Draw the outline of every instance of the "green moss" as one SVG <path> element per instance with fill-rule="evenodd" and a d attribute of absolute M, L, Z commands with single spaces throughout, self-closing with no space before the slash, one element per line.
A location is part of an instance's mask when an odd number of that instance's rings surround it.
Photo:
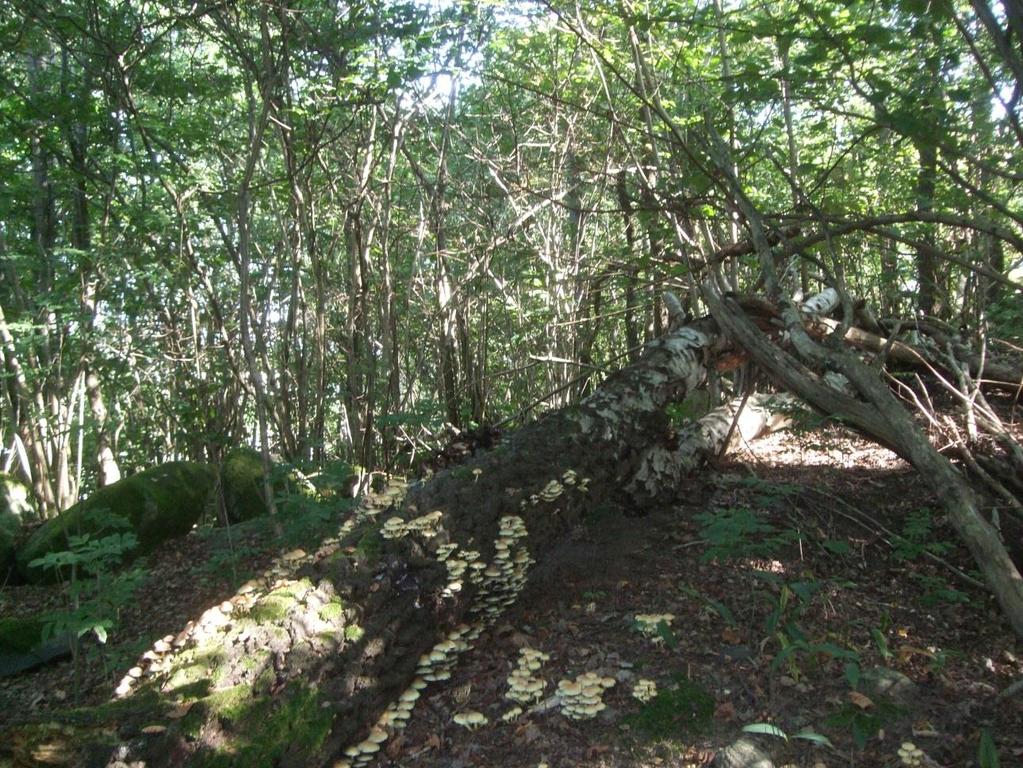
<path fill-rule="evenodd" d="M 344 635 L 347 640 L 355 642 L 361 639 L 364 634 L 364 629 L 358 625 L 352 625 L 345 626 Z"/>
<path fill-rule="evenodd" d="M 214 691 L 205 701 L 208 710 L 226 722 L 232 723 L 241 719 L 252 706 L 253 700 L 251 687 L 247 685 L 238 685 L 224 690 Z"/>
<path fill-rule="evenodd" d="M 341 618 L 343 611 L 343 603 L 339 599 L 335 598 L 320 608 L 318 612 L 321 619 L 326 622 L 334 622 Z"/>
<path fill-rule="evenodd" d="M 166 685 L 166 689 L 177 693 L 198 682 L 209 681 L 211 670 L 215 670 L 223 656 L 222 650 L 214 648 L 209 649 L 192 649 L 184 652 L 176 659 L 172 673 Z"/>
<path fill-rule="evenodd" d="M 453 479 L 460 480 L 470 480 L 474 478 L 474 476 L 471 468 L 466 466 L 460 466 L 450 470 L 450 475 Z"/>
<path fill-rule="evenodd" d="M 375 563 L 379 558 L 381 554 L 383 546 L 383 539 L 378 530 L 374 528 L 362 534 L 358 540 L 356 547 L 356 555 L 362 560 L 371 565 Z"/>
<path fill-rule="evenodd" d="M 329 732 L 333 721 L 331 710 L 320 706 L 321 698 L 315 689 L 296 685 L 277 697 L 252 700 L 250 686 L 239 686 L 215 694 L 208 699 L 209 708 L 220 718 L 230 736 L 229 748 L 214 752 L 198 754 L 198 764 L 212 768 L 229 768 L 233 767 L 258 768 L 276 766 L 287 751 L 289 764 L 314 764 L 319 749 Z"/>
<path fill-rule="evenodd" d="M 243 658 L 241 662 L 243 668 L 249 671 L 255 671 L 264 667 L 268 662 L 272 654 L 268 651 L 254 651 Z"/>
<path fill-rule="evenodd" d="M 711 724 L 714 710 L 714 698 L 695 682 L 679 676 L 674 687 L 663 690 L 637 713 L 626 718 L 624 722 L 638 732 L 652 739 L 683 739 L 690 738 L 703 732 Z"/>
<path fill-rule="evenodd" d="M 37 618 L 9 618 L 0 620 L 0 654 L 7 653 L 27 653 L 37 646 L 42 640 L 44 622 Z"/>
<path fill-rule="evenodd" d="M 120 518 L 138 538 L 138 547 L 126 555 L 126 560 L 149 552 L 165 541 L 188 533 L 203 513 L 216 480 L 216 471 L 207 466 L 189 462 L 170 462 L 129 477 L 95 492 L 92 496 L 67 510 L 59 517 L 41 526 L 20 549 L 17 558 L 18 571 L 28 580 L 38 582 L 54 578 L 53 571 L 29 567 L 28 563 L 49 553 L 67 550 L 67 536 L 89 533 L 97 534 L 109 529 L 110 518 Z"/>
<path fill-rule="evenodd" d="M 294 602 L 294 600 L 289 601 L 285 599 L 268 595 L 251 608 L 247 617 L 258 623 L 263 623 L 281 621 L 285 619 L 289 609 Z"/>
<path fill-rule="evenodd" d="M 265 515 L 268 511 L 263 490 L 264 467 L 261 454 L 249 447 L 238 447 L 229 452 L 224 458 L 220 470 L 221 487 L 229 520 L 233 523 L 237 523 Z"/>

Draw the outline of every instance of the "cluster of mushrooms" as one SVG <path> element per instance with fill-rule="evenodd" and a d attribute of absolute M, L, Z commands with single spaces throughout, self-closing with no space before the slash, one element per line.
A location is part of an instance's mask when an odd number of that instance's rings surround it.
<path fill-rule="evenodd" d="M 470 730 L 475 730 L 481 726 L 487 724 L 488 720 L 484 714 L 474 710 L 467 710 L 454 714 L 453 721 L 457 724 L 462 726 Z"/>
<path fill-rule="evenodd" d="M 386 539 L 398 539 L 410 533 L 417 533 L 427 538 L 431 538 L 438 533 L 438 525 L 443 515 L 442 511 L 436 510 L 406 522 L 397 516 L 391 517 L 381 526 L 381 536 Z"/>
<path fill-rule="evenodd" d="M 668 613 L 660 614 L 639 614 L 635 615 L 635 620 L 640 630 L 645 636 L 650 637 L 655 644 L 664 642 L 658 633 L 658 626 L 662 623 L 669 628 L 675 617 L 674 614 Z"/>
<path fill-rule="evenodd" d="M 635 684 L 631 695 L 642 703 L 647 703 L 656 697 L 657 693 L 656 682 L 646 679 L 640 679 Z"/>
<path fill-rule="evenodd" d="M 448 680 L 451 676 L 451 671 L 454 666 L 458 656 L 469 648 L 468 641 L 476 639 L 479 634 L 479 629 L 475 629 L 463 624 L 450 631 L 445 638 L 434 645 L 432 649 L 420 657 L 417 669 L 417 679 L 421 679 L 426 682 L 434 682 Z"/>
<path fill-rule="evenodd" d="M 505 609 L 514 603 L 525 584 L 528 568 L 535 562 L 522 541 L 527 534 L 523 519 L 515 514 L 500 517 L 500 527 L 498 537 L 494 543 L 495 554 L 493 562 L 481 570 L 481 576 L 475 605 L 471 609 L 471 613 L 480 617 L 485 626 L 492 624 Z"/>
<path fill-rule="evenodd" d="M 905 766 L 914 767 L 923 765 L 925 756 L 924 752 L 912 742 L 903 742 L 900 746 L 898 753 L 901 763 Z"/>
<path fill-rule="evenodd" d="M 585 672 L 574 680 L 566 679 L 559 681 L 558 688 L 563 714 L 570 719 L 577 720 L 590 719 L 606 708 L 602 700 L 603 692 L 616 684 L 615 678 L 603 677 L 592 672 Z"/>
<path fill-rule="evenodd" d="M 519 506 L 524 509 L 528 505 L 535 505 L 541 502 L 550 503 L 555 501 L 564 491 L 566 486 L 570 487 L 574 486 L 581 493 L 587 493 L 590 479 L 585 477 L 580 479 L 577 473 L 569 468 L 562 476 L 560 480 L 556 479 L 550 480 L 539 493 L 530 495 L 527 499 L 523 499 Z"/>
<path fill-rule="evenodd" d="M 534 675 L 550 657 L 546 653 L 527 647 L 521 649 L 516 669 L 509 675 L 508 680 L 509 690 L 506 696 L 510 700 L 526 705 L 531 704 L 539 700 L 546 685 L 544 680 Z M 509 711 L 516 713 L 512 715 L 506 714 L 507 719 L 512 719 L 522 712 L 521 708 L 516 707 Z"/>

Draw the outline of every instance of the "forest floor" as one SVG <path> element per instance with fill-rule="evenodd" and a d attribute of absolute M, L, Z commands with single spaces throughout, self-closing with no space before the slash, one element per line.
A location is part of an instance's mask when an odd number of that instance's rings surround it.
<path fill-rule="evenodd" d="M 926 482 L 893 455 L 833 425 L 811 434 L 781 433 L 746 446 L 701 475 L 678 502 L 640 518 L 605 503 L 537 568 L 520 600 L 460 661 L 451 680 L 427 688 L 405 733 L 387 743 L 378 764 L 426 768 L 573 766 L 592 768 L 703 765 L 750 726 L 761 733 L 753 738 L 779 767 L 897 766 L 899 746 L 910 740 L 937 766 L 976 766 L 983 733 L 991 734 L 1003 766 L 1023 765 L 1023 692 L 1000 699 L 998 694 L 1023 676 L 1023 650 L 986 592 L 964 583 L 952 568 L 972 571 L 973 565 L 942 516 Z M 263 527 L 237 528 L 229 550 L 222 534 L 193 534 L 164 548 L 147 560 L 148 577 L 103 652 L 86 656 L 78 683 L 70 660 L 0 681 L 0 723 L 69 706 L 76 695 L 82 704 L 102 703 L 142 650 L 234 593 L 237 586 L 294 547 L 315 548 L 316 525 L 278 539 Z M 550 702 L 559 682 L 586 672 L 617 680 L 602 696 L 607 707 L 592 720 L 570 721 Z M 537 649 L 550 657 L 534 675 L 546 683 L 539 705 L 509 720 L 508 679 L 523 648 Z M 53 588 L 5 587 L 0 593 L 0 615 L 31 615 L 59 607 L 61 598 Z M 479 710 L 490 722 L 472 732 L 453 723 L 454 713 Z M 646 705 L 632 695 L 639 680 L 653 680 L 659 695 Z M 671 614 L 644 633 L 637 615 Z"/>

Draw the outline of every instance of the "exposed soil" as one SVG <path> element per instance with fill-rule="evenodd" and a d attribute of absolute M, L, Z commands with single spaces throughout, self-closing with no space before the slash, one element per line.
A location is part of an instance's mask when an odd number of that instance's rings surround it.
<path fill-rule="evenodd" d="M 432 766 L 698 766 L 740 735 L 743 726 L 771 724 L 788 736 L 755 736 L 778 766 L 896 766 L 900 744 L 911 740 L 938 766 L 975 766 L 983 729 L 993 736 L 1003 766 L 1023 765 L 1023 692 L 999 700 L 998 694 L 1023 676 L 1023 651 L 988 594 L 958 578 L 953 568 L 972 573 L 970 557 L 956 542 L 924 480 L 891 454 L 832 426 L 808 435 L 780 434 L 755 442 L 694 482 L 677 504 L 638 518 L 604 503 L 536 568 L 520 601 L 461 659 L 452 680 L 428 687 L 403 735 L 389 741 L 375 765 Z M 265 531 L 234 542 L 244 556 L 233 575 L 218 562 L 217 539 L 190 535 L 149 559 L 150 576 L 133 609 L 125 612 L 104 663 L 98 653 L 86 665 L 80 693 L 84 704 L 104 701 L 140 650 L 233 593 L 240 580 L 266 567 L 275 552 Z M 0 722 L 67 705 L 75 687 L 71 663 L 66 662 L 0 681 Z M 592 720 L 569 721 L 551 700 L 559 681 L 589 671 L 618 681 L 602 697 L 607 707 Z M 538 706 L 506 722 L 508 679 L 524 647 L 550 656 L 535 675 L 547 682 Z M 26 615 L 60 604 L 52 589 L 17 587 L 3 590 L 3 615 Z M 707 513 L 773 526 L 729 540 L 696 517 Z M 490 722 L 473 731 L 453 723 L 454 714 L 469 710 L 483 713 Z M 631 693 L 640 679 L 654 681 L 661 696 L 644 706 Z M 882 694 L 871 681 L 871 669 L 892 669 L 897 688 Z M 673 614 L 673 618 L 645 635 L 637 626 L 637 614 Z M 830 741 L 831 747 L 793 736 L 804 729 Z M 927 547 L 948 565 L 927 557 Z M 750 510 L 730 517 L 724 510 Z"/>

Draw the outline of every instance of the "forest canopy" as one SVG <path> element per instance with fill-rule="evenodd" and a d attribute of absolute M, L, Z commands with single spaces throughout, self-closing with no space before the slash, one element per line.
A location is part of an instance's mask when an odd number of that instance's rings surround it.
<path fill-rule="evenodd" d="M 572 403 L 664 329 L 659 292 L 672 288 L 694 316 L 704 312 L 698 289 L 709 268 L 720 269 L 734 292 L 757 292 L 761 271 L 753 250 L 726 250 L 746 237 L 748 223 L 723 181 L 708 135 L 775 239 L 784 290 L 808 296 L 830 282 L 871 306 L 882 321 L 926 316 L 1013 343 L 1023 329 L 1019 299 L 1020 19 L 1008 7 L 942 2 L 840 2 L 394 3 L 390 2 L 122 3 L 4 1 L 0 18 L 0 169 L 6 190 L 0 202 L 0 331 L 6 373 L 0 431 L 5 468 L 28 480 L 46 516 L 125 473 L 170 460 L 218 461 L 228 449 L 247 441 L 297 465 L 340 458 L 365 468 L 395 468 L 432 443 L 444 428 L 527 419 L 535 410 Z"/>

